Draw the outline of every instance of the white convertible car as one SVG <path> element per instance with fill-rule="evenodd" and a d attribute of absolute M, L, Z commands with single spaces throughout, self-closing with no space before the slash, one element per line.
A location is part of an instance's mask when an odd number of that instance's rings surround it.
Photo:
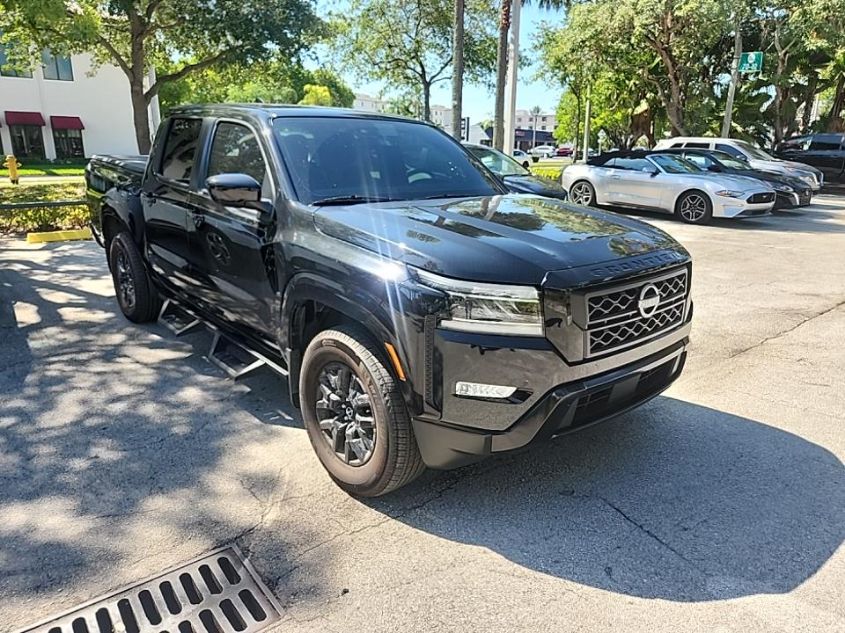
<path fill-rule="evenodd" d="M 656 152 L 634 151 L 602 154 L 586 163 L 573 165 L 564 170 L 560 181 L 573 203 L 585 205 L 604 205 L 660 211 L 672 213 L 685 222 L 704 225 L 713 217 L 732 218 L 765 215 L 772 209 L 776 199 L 776 192 L 765 182 L 751 178 L 707 172 L 679 156 Z"/>

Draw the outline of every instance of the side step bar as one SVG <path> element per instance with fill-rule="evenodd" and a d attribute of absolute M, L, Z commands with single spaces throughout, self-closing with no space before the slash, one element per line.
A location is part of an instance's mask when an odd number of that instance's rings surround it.
<path fill-rule="evenodd" d="M 178 337 L 203 324 L 213 335 L 211 346 L 207 356 L 208 360 L 221 369 L 232 379 L 236 380 L 264 366 L 285 377 L 289 376 L 288 370 L 264 355 L 229 337 L 218 328 L 172 300 L 166 299 L 159 314 L 158 321 Z"/>

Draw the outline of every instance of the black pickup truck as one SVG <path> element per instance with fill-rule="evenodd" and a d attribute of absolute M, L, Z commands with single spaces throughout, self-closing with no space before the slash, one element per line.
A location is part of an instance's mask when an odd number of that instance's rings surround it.
<path fill-rule="evenodd" d="M 266 356 L 288 372 L 288 392 L 301 413 L 314 450 L 329 474 L 348 492 L 365 496 L 381 495 L 410 482 L 426 467 L 452 468 L 576 429 L 631 409 L 658 394 L 677 378 L 684 364 L 692 314 L 690 295 L 690 255 L 666 233 L 639 221 L 530 194 L 508 194 L 501 181 L 453 139 L 432 125 L 395 117 L 335 109 L 253 105 L 179 107 L 161 125 L 149 157 L 94 156 L 85 172 L 96 234 L 105 247 L 120 309 L 134 323 L 155 320 L 163 298 L 187 307 L 222 332 Z"/>
<path fill-rule="evenodd" d="M 824 173 L 824 178 L 827 183 L 845 184 L 845 133 L 820 133 L 795 137 L 781 143 L 776 149 L 776 155 L 783 159 L 807 164 L 818 169 Z"/>

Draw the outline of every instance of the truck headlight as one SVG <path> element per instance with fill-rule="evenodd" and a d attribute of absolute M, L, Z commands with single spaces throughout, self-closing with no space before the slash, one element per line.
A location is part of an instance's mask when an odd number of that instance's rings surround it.
<path fill-rule="evenodd" d="M 411 269 L 412 273 L 421 284 L 442 291 L 447 297 L 447 309 L 439 324 L 441 328 L 469 332 L 521 336 L 544 336 L 539 294 L 534 287 L 492 284 L 459 280 L 444 277 L 419 269 Z"/>
<path fill-rule="evenodd" d="M 740 191 L 728 190 L 721 190 L 716 192 L 716 195 L 724 197 L 739 198 L 743 197 L 744 192 Z"/>

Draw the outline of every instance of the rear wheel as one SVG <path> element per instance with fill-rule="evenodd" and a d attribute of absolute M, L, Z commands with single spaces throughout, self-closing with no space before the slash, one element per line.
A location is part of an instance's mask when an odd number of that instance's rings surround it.
<path fill-rule="evenodd" d="M 129 232 L 124 231 L 117 234 L 111 241 L 109 249 L 109 262 L 118 305 L 126 318 L 137 323 L 148 322 L 156 319 L 161 305 L 159 297 L 152 284 L 140 253 Z"/>
<path fill-rule="evenodd" d="M 695 190 L 686 192 L 679 197 L 676 206 L 676 214 L 682 221 L 692 224 L 708 224 L 712 218 L 712 204 L 708 196 L 704 193 L 700 191 Z"/>
<path fill-rule="evenodd" d="M 421 474 L 426 469 L 422 461 L 405 404 L 395 379 L 381 360 L 378 347 L 360 330 L 354 327 L 341 326 L 318 333 L 304 352 L 300 377 L 300 395 L 303 419 L 313 448 L 325 469 L 341 488 L 354 495 L 370 497 L 382 495 L 405 485 Z"/>
<path fill-rule="evenodd" d="M 573 203 L 585 206 L 592 206 L 595 204 L 596 196 L 594 187 L 588 181 L 582 180 L 574 183 L 570 189 L 569 195 L 570 199 Z"/>

